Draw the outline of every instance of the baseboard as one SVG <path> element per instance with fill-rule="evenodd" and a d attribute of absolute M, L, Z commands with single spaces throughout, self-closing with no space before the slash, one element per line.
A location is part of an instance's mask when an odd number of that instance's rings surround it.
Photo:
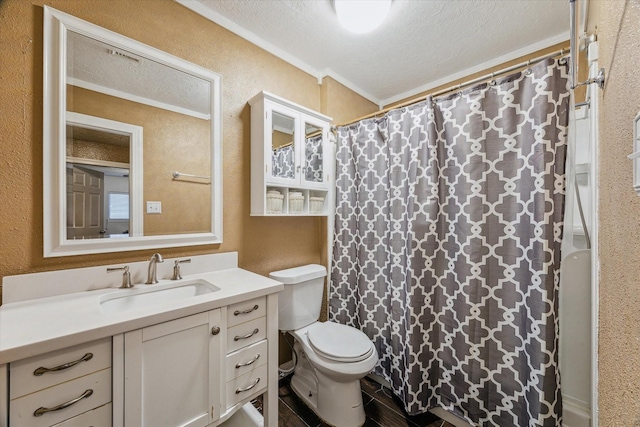
<path fill-rule="evenodd" d="M 591 427 L 591 417 L 589 412 L 583 408 L 578 406 L 573 405 L 567 401 L 569 399 L 563 399 L 563 427 Z"/>

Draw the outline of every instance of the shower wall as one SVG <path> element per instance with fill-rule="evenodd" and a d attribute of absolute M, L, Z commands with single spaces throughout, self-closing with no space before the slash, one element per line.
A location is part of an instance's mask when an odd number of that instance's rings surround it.
<path fill-rule="evenodd" d="M 560 277 L 560 360 L 561 388 L 563 403 L 563 427 L 590 427 L 592 410 L 592 389 L 593 347 L 592 338 L 594 327 L 592 312 L 594 305 L 593 301 L 592 264 L 593 251 L 589 247 L 587 236 L 594 240 L 594 216 L 593 189 L 596 169 L 594 158 L 597 137 L 592 130 L 594 121 L 597 116 L 598 102 L 591 94 L 597 94 L 594 88 L 588 88 L 589 105 L 576 108 L 574 126 L 570 128 L 570 137 L 575 139 L 574 161 L 567 166 L 567 189 L 562 262 Z M 597 46 L 593 45 L 590 49 L 595 52 Z M 597 60 L 595 53 L 592 59 Z"/>

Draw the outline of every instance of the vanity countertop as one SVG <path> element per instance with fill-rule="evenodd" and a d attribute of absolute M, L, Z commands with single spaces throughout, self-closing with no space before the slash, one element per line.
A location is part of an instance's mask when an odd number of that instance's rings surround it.
<path fill-rule="evenodd" d="M 132 289 L 110 288 L 86 291 L 22 301 L 13 302 L 0 306 L 0 365 L 17 360 L 137 329 L 178 318 L 206 311 L 277 292 L 283 289 L 283 284 L 266 277 L 238 268 L 230 268 L 216 271 L 185 276 L 183 281 L 198 279 L 207 281 L 219 288 L 218 291 L 142 308 L 113 313 L 103 313 L 99 302 L 106 297 L 140 289 L 159 289 L 178 283 L 170 280 L 161 280 L 155 285 L 138 284 Z"/>

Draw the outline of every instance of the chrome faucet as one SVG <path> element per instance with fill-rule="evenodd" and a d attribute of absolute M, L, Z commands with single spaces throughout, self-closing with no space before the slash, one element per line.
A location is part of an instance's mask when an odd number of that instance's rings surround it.
<path fill-rule="evenodd" d="M 147 280 L 144 284 L 153 284 L 158 283 L 157 274 L 157 263 L 161 263 L 165 261 L 159 253 L 156 253 L 151 256 L 149 263 L 148 270 L 148 276 Z"/>

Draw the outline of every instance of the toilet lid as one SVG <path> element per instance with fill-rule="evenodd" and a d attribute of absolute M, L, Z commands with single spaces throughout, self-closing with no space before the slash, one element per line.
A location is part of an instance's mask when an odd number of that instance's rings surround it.
<path fill-rule="evenodd" d="M 373 344 L 369 338 L 362 332 L 352 327 L 331 322 L 325 322 L 323 323 L 318 323 L 308 330 L 307 335 L 309 343 L 316 353 L 328 359 L 343 362 L 355 362 L 363 360 L 370 356 L 374 350 Z"/>

